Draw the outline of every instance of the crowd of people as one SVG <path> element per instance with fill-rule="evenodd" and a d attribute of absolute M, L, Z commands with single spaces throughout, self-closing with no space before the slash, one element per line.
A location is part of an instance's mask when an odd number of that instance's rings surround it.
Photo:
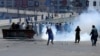
<path fill-rule="evenodd" d="M 11 25 L 10 29 L 32 29 L 32 25 L 26 24 L 24 22 L 22 23 L 19 22 L 15 23 L 13 22 Z"/>
<path fill-rule="evenodd" d="M 96 25 L 92 25 L 92 29 L 90 33 L 91 37 L 91 40 L 92 46 L 96 46 L 97 41 L 98 37 L 98 32 L 95 26 Z M 47 45 L 49 45 L 49 41 L 51 40 L 51 43 L 54 44 L 53 42 L 54 38 L 53 34 L 52 29 L 47 27 L 47 29 L 46 33 L 48 33 L 48 38 Z M 75 35 L 75 43 L 79 43 L 80 41 L 80 32 L 81 30 L 79 26 L 77 26 L 77 28 L 75 30 L 76 34 Z"/>
<path fill-rule="evenodd" d="M 51 43 L 54 44 L 53 39 L 54 41 L 54 37 L 53 32 L 51 28 L 49 26 L 53 26 L 51 25 L 56 26 L 55 27 L 57 31 L 57 33 L 62 33 L 63 31 L 70 32 L 71 30 L 70 26 L 72 25 L 67 23 L 46 23 L 40 24 L 42 23 L 33 24 L 31 28 L 30 27 L 28 24 L 18 22 L 16 25 L 14 22 L 13 22 L 10 28 L 11 29 L 34 29 L 37 34 L 42 34 L 42 30 L 44 25 L 46 25 L 47 27 L 46 33 L 48 34 L 48 38 L 47 45 L 49 45 L 49 41 L 51 40 Z M 92 46 L 96 46 L 98 34 L 98 32 L 95 26 L 96 25 L 92 25 L 92 29 L 90 34 L 91 36 L 91 38 Z M 81 29 L 78 25 L 77 28 L 75 30 L 76 34 L 75 35 L 75 43 L 79 43 L 80 41 L 80 35 Z M 51 24 L 49 25 L 47 24 Z"/>
<path fill-rule="evenodd" d="M 34 26 L 36 29 L 37 34 L 42 34 L 42 29 L 43 31 L 44 26 L 54 26 L 56 28 L 57 32 L 58 33 L 67 32 L 71 32 L 71 25 L 73 24 L 69 23 L 62 23 L 64 22 L 58 23 L 53 23 L 47 22 L 45 23 L 36 23 L 36 25 Z"/>

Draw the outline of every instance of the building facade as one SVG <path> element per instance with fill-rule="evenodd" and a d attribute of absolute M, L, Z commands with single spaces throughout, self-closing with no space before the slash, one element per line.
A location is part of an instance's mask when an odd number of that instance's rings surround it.
<path fill-rule="evenodd" d="M 39 11 L 44 12 L 48 12 L 52 13 L 50 12 L 57 13 L 65 13 L 73 11 L 79 12 L 79 13 L 84 10 L 88 8 L 89 7 L 93 7 L 97 10 L 100 11 L 100 0 L 0 0 L 0 8 L 8 8 L 20 10 L 24 10 Z M 0 14 L 1 19 L 3 17 L 1 16 L 8 15 L 5 11 L 4 14 L 2 11 Z M 14 15 L 13 13 L 12 15 Z"/>
<path fill-rule="evenodd" d="M 51 10 L 54 10 L 55 13 L 65 13 L 69 11 L 70 9 L 69 4 L 70 6 L 70 0 L 52 0 L 53 2 L 53 7 L 55 7 Z"/>
<path fill-rule="evenodd" d="M 74 7 L 72 8 L 76 8 L 74 10 L 76 9 L 77 11 L 81 11 L 85 10 L 89 7 L 91 7 L 97 10 L 98 11 L 100 11 L 100 0 L 73 0 L 74 2 L 73 3 Z"/>
<path fill-rule="evenodd" d="M 6 8 L 22 9 L 23 10 L 23 9 L 27 9 L 27 10 L 34 10 L 34 11 L 37 10 L 37 11 L 49 11 L 49 12 L 55 12 L 56 13 L 57 12 L 57 13 L 65 13 L 71 10 L 71 6 L 70 5 L 71 5 L 71 0 L 0 0 L 0 7 L 6 7 Z M 48 3 L 47 5 L 45 4 L 47 2 Z M 48 1 L 49 1 L 49 2 Z M 47 6 L 48 5 L 48 6 Z"/>
<path fill-rule="evenodd" d="M 18 10 L 20 10 L 20 14 L 21 12 L 24 13 L 26 12 L 22 12 L 24 11 L 33 11 L 34 14 L 34 11 L 42 11 L 46 11 L 46 5 L 44 5 L 45 1 L 46 0 L 0 0 L 0 9 L 1 7 L 0 12 L 0 19 L 7 18 L 9 19 L 9 17 L 12 18 L 10 17 L 14 18 L 19 17 L 19 12 Z M 13 12 L 15 10 L 16 13 L 8 13 L 9 12 Z M 25 16 L 24 15 L 23 13 L 23 16 L 21 13 L 20 18 L 21 17 Z M 9 9 L 14 9 L 12 11 Z M 2 10 L 3 7 L 5 10 Z M 26 16 L 28 16 L 27 14 Z M 7 12 L 6 11 L 7 9 Z M 6 12 L 3 12 L 4 11 Z M 21 10 L 22 10 L 22 11 L 21 11 Z"/>
<path fill-rule="evenodd" d="M 93 7 L 94 8 L 98 11 L 100 11 L 100 0 L 88 0 L 89 2 L 89 7 Z"/>
<path fill-rule="evenodd" d="M 19 9 L 23 9 L 36 10 L 45 10 L 46 6 L 44 4 L 45 0 L 0 0 L 0 7 L 12 8 Z"/>

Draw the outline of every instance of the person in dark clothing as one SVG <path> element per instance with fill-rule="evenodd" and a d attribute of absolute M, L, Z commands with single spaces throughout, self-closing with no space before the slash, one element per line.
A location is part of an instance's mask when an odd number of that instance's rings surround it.
<path fill-rule="evenodd" d="M 25 19 L 27 25 L 28 23 L 29 25 L 28 18 Z"/>
<path fill-rule="evenodd" d="M 76 29 L 75 32 L 76 30 L 75 42 L 75 43 L 79 43 L 80 41 L 80 31 L 81 31 L 79 26 L 78 25 Z"/>
<path fill-rule="evenodd" d="M 92 29 L 90 34 L 91 36 L 91 38 L 92 46 L 96 46 L 98 34 L 98 32 L 95 26 L 96 25 L 92 25 Z"/>
<path fill-rule="evenodd" d="M 17 28 L 15 29 L 20 29 L 20 22 L 18 22 L 15 27 Z"/>
<path fill-rule="evenodd" d="M 54 37 L 53 39 L 53 33 L 51 28 L 47 27 L 46 35 L 47 33 L 48 35 L 48 39 L 47 44 L 48 46 L 51 39 L 51 44 L 55 44 L 53 42 Z"/>
<path fill-rule="evenodd" d="M 10 28 L 11 29 L 16 29 L 16 24 L 13 22 Z"/>
<path fill-rule="evenodd" d="M 59 26 L 59 23 L 56 23 L 55 28 L 56 26 L 57 32 L 58 34 L 60 28 Z"/>

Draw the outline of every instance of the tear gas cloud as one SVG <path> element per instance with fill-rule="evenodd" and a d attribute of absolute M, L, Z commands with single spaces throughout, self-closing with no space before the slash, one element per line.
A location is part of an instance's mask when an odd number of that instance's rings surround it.
<path fill-rule="evenodd" d="M 80 41 L 89 41 L 91 36 L 89 35 L 91 31 L 92 27 L 92 24 L 93 26 L 94 24 L 99 31 L 100 23 L 100 13 L 94 9 L 92 8 L 90 8 L 88 9 L 82 13 L 78 16 L 72 19 L 74 20 L 70 23 L 73 23 L 69 25 L 71 26 L 65 26 L 70 29 L 67 29 L 71 31 L 70 32 L 62 31 L 61 33 L 57 33 L 57 30 L 54 24 L 53 26 L 52 24 L 51 28 L 54 34 L 54 41 L 74 41 L 75 39 L 75 30 L 77 26 L 79 26 L 81 30 L 80 37 Z M 48 35 L 46 33 L 46 25 L 44 25 L 42 31 L 42 39 L 48 40 L 46 39 L 48 39 Z"/>

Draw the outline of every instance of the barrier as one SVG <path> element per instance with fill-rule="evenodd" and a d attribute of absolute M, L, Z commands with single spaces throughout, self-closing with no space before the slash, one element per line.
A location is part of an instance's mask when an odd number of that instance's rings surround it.
<path fill-rule="evenodd" d="M 26 30 L 18 29 L 20 30 L 14 29 L 2 29 L 3 37 L 5 39 L 29 39 L 33 38 L 35 34 L 36 34 L 34 30 Z"/>

